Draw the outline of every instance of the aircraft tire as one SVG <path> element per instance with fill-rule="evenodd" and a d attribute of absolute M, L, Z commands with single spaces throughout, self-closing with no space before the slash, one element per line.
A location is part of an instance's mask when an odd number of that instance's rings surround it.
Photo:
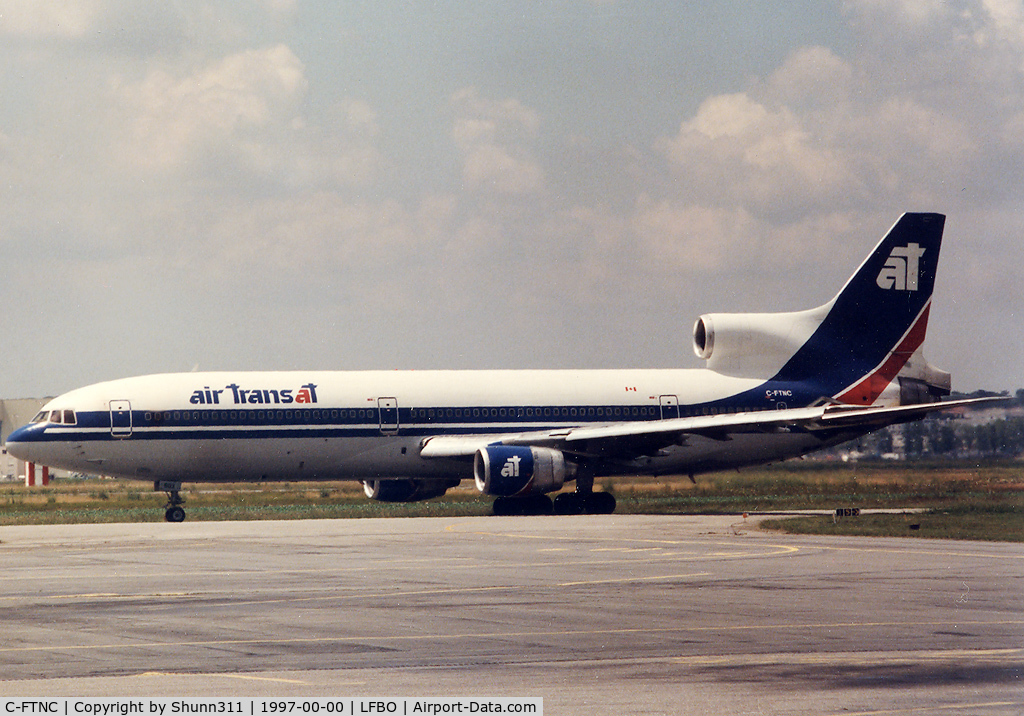
<path fill-rule="evenodd" d="M 544 494 L 540 494 L 525 499 L 530 501 L 530 510 L 527 514 L 543 516 L 553 514 L 553 504 L 551 498 Z"/>
<path fill-rule="evenodd" d="M 616 500 L 613 494 L 606 492 L 594 492 L 587 496 L 585 503 L 587 513 L 594 514 L 612 514 L 616 507 Z"/>
<path fill-rule="evenodd" d="M 165 518 L 167 522 L 178 523 L 185 521 L 185 510 L 179 506 L 172 506 L 167 509 L 165 513 Z"/>
<path fill-rule="evenodd" d="M 492 504 L 492 514 L 495 516 L 510 516 L 514 514 L 513 507 L 509 498 L 501 497 L 497 497 Z"/>
<path fill-rule="evenodd" d="M 582 514 L 585 510 L 585 503 L 577 493 L 562 493 L 555 497 L 553 505 L 554 513 L 560 515 L 575 515 Z"/>
<path fill-rule="evenodd" d="M 541 494 L 522 498 L 510 497 L 497 497 L 492 505 L 493 515 L 498 516 L 550 515 L 552 511 L 552 500 L 546 495 Z"/>

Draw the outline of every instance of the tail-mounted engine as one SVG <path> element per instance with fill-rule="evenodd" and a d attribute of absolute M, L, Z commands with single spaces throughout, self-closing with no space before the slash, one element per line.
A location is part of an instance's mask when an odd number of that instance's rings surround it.
<path fill-rule="evenodd" d="M 500 496 L 524 496 L 552 492 L 561 489 L 566 477 L 566 463 L 562 452 L 553 449 L 534 447 L 490 446 L 477 451 L 474 462 L 474 474 L 477 488 L 482 493 Z"/>
<path fill-rule="evenodd" d="M 768 377 L 775 374 L 789 360 L 814 332 L 827 314 L 828 306 L 806 311 L 786 313 L 742 314 L 708 314 L 700 316 L 694 324 L 693 344 L 695 355 L 707 361 L 707 368 L 720 373 L 742 377 Z"/>

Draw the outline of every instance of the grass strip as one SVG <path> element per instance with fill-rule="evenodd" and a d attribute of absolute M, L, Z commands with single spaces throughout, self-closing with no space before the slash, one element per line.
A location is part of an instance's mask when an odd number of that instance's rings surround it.
<path fill-rule="evenodd" d="M 768 521 L 767 528 L 817 534 L 862 534 L 1021 541 L 1024 506 L 1024 476 L 1019 462 L 1010 461 L 981 465 L 966 465 L 957 463 L 844 465 L 798 462 L 740 472 L 703 476 L 694 484 L 684 477 L 642 477 L 603 479 L 599 487 L 616 495 L 619 514 L 732 514 L 851 507 L 929 510 L 926 515 L 902 516 L 866 516 L 835 520 L 830 516 Z M 188 521 L 291 519 L 341 519 L 371 517 L 453 517 L 491 514 L 491 499 L 476 492 L 470 483 L 426 502 L 390 504 L 367 500 L 358 482 L 323 483 L 189 484 L 183 492 Z M 28 488 L 15 484 L 0 487 L 0 525 L 163 521 L 163 494 L 152 492 L 152 483 L 106 480 L 59 480 L 47 488 Z"/>
<path fill-rule="evenodd" d="M 873 514 L 839 518 L 826 515 L 807 516 L 766 520 L 761 523 L 762 528 L 793 534 L 883 537 L 908 537 L 942 539 L 1015 542 L 1024 542 L 1024 508 L 1018 505 L 990 506 L 986 508 L 967 505 L 958 507 L 930 510 L 921 513 Z"/>

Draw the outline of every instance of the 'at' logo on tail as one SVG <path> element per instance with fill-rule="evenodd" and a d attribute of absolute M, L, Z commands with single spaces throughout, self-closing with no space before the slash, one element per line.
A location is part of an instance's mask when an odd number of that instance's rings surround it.
<path fill-rule="evenodd" d="M 877 276 L 876 283 L 880 288 L 888 290 L 894 289 L 898 290 L 917 291 L 919 280 L 919 260 L 926 251 L 916 243 L 909 243 L 906 247 L 893 247 L 888 259 Z"/>

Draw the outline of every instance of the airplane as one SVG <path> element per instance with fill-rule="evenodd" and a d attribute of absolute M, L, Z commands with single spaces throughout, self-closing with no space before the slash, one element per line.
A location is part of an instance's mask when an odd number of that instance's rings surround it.
<path fill-rule="evenodd" d="M 715 313 L 699 316 L 693 330 L 693 349 L 707 367 L 694 369 L 243 372 L 160 374 L 109 381 L 74 390 L 49 401 L 30 423 L 8 436 L 7 450 L 18 459 L 71 471 L 154 481 L 154 490 L 167 492 L 166 521 L 184 521 L 182 482 L 210 482 L 359 480 L 370 499 L 394 503 L 430 499 L 471 478 L 480 492 L 493 497 L 496 515 L 612 513 L 616 505 L 612 493 L 594 490 L 595 477 L 625 475 L 699 474 L 784 460 L 854 439 L 873 430 L 986 399 L 940 400 L 951 393 L 951 375 L 931 366 L 922 355 L 945 217 L 934 213 L 906 213 L 898 220 L 833 299 L 816 309 L 781 313 Z"/>

